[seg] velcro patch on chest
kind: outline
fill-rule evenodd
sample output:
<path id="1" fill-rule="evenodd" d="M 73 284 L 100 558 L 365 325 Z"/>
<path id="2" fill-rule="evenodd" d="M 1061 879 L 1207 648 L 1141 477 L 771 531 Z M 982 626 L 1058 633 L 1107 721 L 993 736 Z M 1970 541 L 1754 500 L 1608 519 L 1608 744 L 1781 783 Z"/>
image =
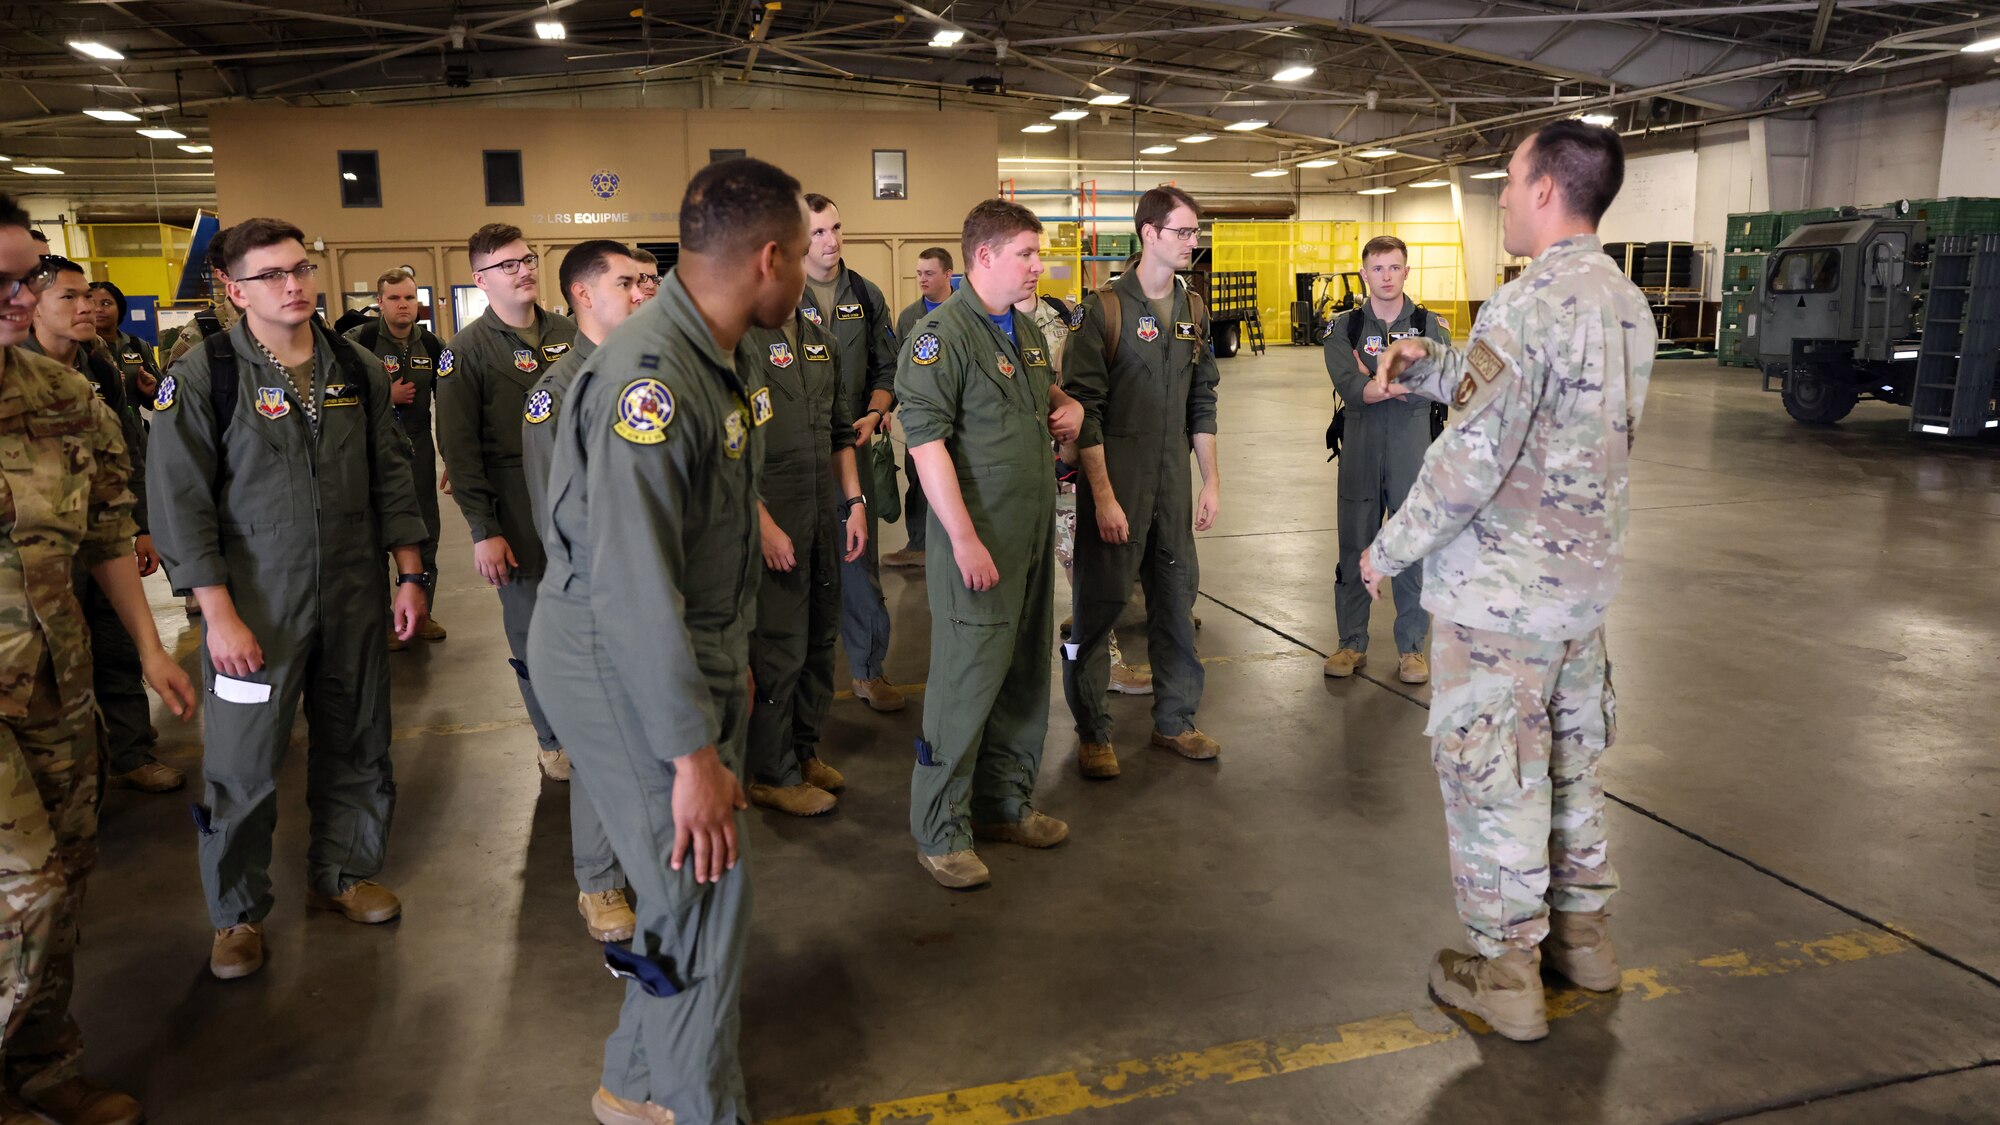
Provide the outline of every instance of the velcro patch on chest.
<path id="1" fill-rule="evenodd" d="M 996 362 L 997 368 L 1002 375 L 1009 378 L 1014 376 L 1016 369 L 1010 359 L 1003 353 L 996 352 Z"/>
<path id="2" fill-rule="evenodd" d="M 1365 339 L 1362 351 L 1372 357 L 1379 356 L 1384 349 L 1383 337 L 1379 335 L 1369 335 Z"/>
<path id="3" fill-rule="evenodd" d="M 568 341 L 542 345 L 541 350 L 544 360 L 553 361 L 571 350 L 572 345 Z"/>
<path id="4" fill-rule="evenodd" d="M 822 344 L 803 344 L 804 358 L 810 362 L 830 362 L 830 355 L 828 347 Z"/>
<path id="5" fill-rule="evenodd" d="M 863 319 L 864 314 L 862 305 L 858 303 L 837 305 L 835 309 L 835 316 L 837 320 L 848 320 Z"/>
<path id="6" fill-rule="evenodd" d="M 1023 357 L 1026 364 L 1030 366 L 1048 366 L 1043 349 L 1030 347 L 1023 349 Z"/>
<path id="7" fill-rule="evenodd" d="M 1182 322 L 1176 321 L 1174 327 L 1176 339 L 1180 340 L 1191 341 L 1196 339 L 1195 322 Z"/>
<path id="8" fill-rule="evenodd" d="M 783 340 L 769 345 L 769 361 L 771 365 L 780 369 L 787 369 L 795 362 L 795 358 L 788 343 Z"/>
<path id="9" fill-rule="evenodd" d="M 773 400 L 769 388 L 759 388 L 750 396 L 750 400 L 753 426 L 762 426 L 768 423 L 774 416 Z"/>
<path id="10" fill-rule="evenodd" d="M 291 410 L 291 404 L 280 387 L 258 387 L 256 409 L 259 414 L 267 419 L 276 420 L 287 416 Z"/>
<path id="11" fill-rule="evenodd" d="M 553 405 L 552 394 L 546 389 L 538 389 L 531 393 L 525 403 L 524 418 L 527 423 L 539 424 L 547 421 L 552 414 Z"/>
<path id="12" fill-rule="evenodd" d="M 326 408 L 359 406 L 360 400 L 357 390 L 344 383 L 330 383 L 326 386 L 323 404 Z"/>
<path id="13" fill-rule="evenodd" d="M 803 316 L 808 320 L 817 326 L 823 326 L 823 317 L 819 310 L 815 307 L 808 306 L 801 309 Z"/>
<path id="14" fill-rule="evenodd" d="M 410 364 L 413 369 L 429 369 L 433 366 L 430 357 L 423 355 L 415 355 L 410 358 Z"/>
<path id="15" fill-rule="evenodd" d="M 401 359 L 394 354 L 380 357 L 380 361 L 387 375 L 395 376 L 401 369 Z"/>
<path id="16" fill-rule="evenodd" d="M 1475 342 L 1472 348 L 1467 355 L 1467 366 L 1485 382 L 1491 382 L 1505 370 L 1505 360 L 1484 339 Z"/>
<path id="17" fill-rule="evenodd" d="M 733 408 L 724 418 L 724 453 L 731 460 L 741 459 L 745 451 L 750 427 L 742 410 Z"/>
<path id="18" fill-rule="evenodd" d="M 1135 334 L 1142 341 L 1151 342 L 1157 339 L 1160 333 L 1157 319 L 1149 314 L 1139 318 Z"/>
<path id="19" fill-rule="evenodd" d="M 135 351 L 127 351 L 122 353 L 122 362 L 129 363 L 141 363 L 142 359 L 141 354 Z"/>
<path id="20" fill-rule="evenodd" d="M 539 369 L 539 363 L 532 349 L 516 349 L 513 354 L 514 364 L 520 372 L 531 373 Z"/>

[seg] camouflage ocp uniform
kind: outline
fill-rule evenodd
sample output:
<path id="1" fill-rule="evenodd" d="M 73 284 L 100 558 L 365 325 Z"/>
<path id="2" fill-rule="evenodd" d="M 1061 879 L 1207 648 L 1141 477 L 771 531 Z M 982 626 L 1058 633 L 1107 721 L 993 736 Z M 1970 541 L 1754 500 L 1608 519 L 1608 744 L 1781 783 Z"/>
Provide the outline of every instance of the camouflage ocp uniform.
<path id="1" fill-rule="evenodd" d="M 1458 909 L 1479 955 L 1496 958 L 1511 947 L 1530 951 L 1548 934 L 1548 911 L 1602 910 L 1618 884 L 1607 855 L 1597 764 L 1615 735 L 1615 701 L 1602 623 L 1619 581 L 1628 516 L 1628 456 L 1642 408 L 1657 341 L 1649 308 L 1639 291 L 1602 252 L 1598 238 L 1589 234 L 1556 242 L 1483 306 L 1464 352 L 1434 341 L 1400 381 L 1453 407 L 1453 422 L 1430 451 L 1403 507 L 1385 524 L 1366 557 L 1385 579 L 1423 561 L 1423 606 L 1434 615 L 1432 706 L 1427 728 L 1444 798 Z"/>
<path id="2" fill-rule="evenodd" d="M 30 1093 L 70 1077 L 82 1038 L 68 1011 L 84 879 L 93 864 L 103 764 L 88 628 L 73 583 L 73 566 L 92 567 L 132 552 L 132 496 L 125 485 L 130 467 L 118 419 L 102 404 L 81 374 L 12 346 L 0 350 L 0 1020 L 4 1020 L 5 1084 Z"/>

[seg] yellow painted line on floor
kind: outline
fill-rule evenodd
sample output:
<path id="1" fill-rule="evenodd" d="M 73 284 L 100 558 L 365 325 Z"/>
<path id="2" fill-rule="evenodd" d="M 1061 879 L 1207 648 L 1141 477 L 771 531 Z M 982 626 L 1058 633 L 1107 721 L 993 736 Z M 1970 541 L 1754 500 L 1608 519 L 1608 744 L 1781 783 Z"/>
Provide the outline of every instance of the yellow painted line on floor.
<path id="1" fill-rule="evenodd" d="M 1315 655 L 1303 649 L 1290 649 L 1281 651 L 1259 652 L 1230 656 L 1214 656 L 1201 658 L 1200 663 L 1209 667 L 1236 664 L 1257 663 Z M 921 683 L 894 685 L 907 696 L 917 696 L 922 694 L 926 685 Z M 835 701 L 850 701 L 856 698 L 851 690 L 837 691 L 834 697 Z M 1141 672 L 1150 672 L 1150 665 L 1131 665 Z"/>
<path id="2" fill-rule="evenodd" d="M 1113 1064 L 824 1112 L 765 1120 L 765 1125 L 1009 1125 L 1174 1096 L 1197 1087 L 1236 1084 L 1414 1050 L 1462 1038 L 1467 1031 L 1429 1008 L 1421 1013 L 1406 1011 L 1323 1029 L 1242 1040 L 1190 1051 L 1175 1051 Z M 1854 930 L 1807 941 L 1783 941 L 1767 951 L 1733 950 L 1673 966 L 1632 969 L 1623 972 L 1619 995 L 1644 1003 L 1698 990 L 1706 984 L 1744 977 L 1767 977 L 1908 952 L 1912 944 L 1876 930 Z M 1565 1019 L 1614 1001 L 1614 996 L 1571 988 L 1548 989 L 1548 1018 Z M 1476 1034 L 1491 1032 L 1481 1020 L 1458 1013 Z"/>

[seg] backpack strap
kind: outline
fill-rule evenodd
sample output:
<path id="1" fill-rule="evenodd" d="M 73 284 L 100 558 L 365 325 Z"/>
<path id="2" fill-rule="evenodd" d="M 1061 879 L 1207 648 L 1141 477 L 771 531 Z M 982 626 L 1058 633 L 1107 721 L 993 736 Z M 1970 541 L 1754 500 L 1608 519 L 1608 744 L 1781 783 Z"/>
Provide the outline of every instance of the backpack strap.
<path id="1" fill-rule="evenodd" d="M 1197 335 L 1201 341 L 1208 341 L 1209 319 L 1205 301 L 1190 287 L 1184 285 L 1192 318 L 1195 322 Z"/>
<path id="2" fill-rule="evenodd" d="M 1122 303 L 1112 284 L 1107 284 L 1096 291 L 1100 302 L 1100 314 L 1103 327 L 1104 354 L 1107 370 L 1114 362 L 1122 332 Z"/>
<path id="3" fill-rule="evenodd" d="M 1346 336 L 1352 351 L 1359 351 L 1363 327 L 1361 309 L 1357 307 L 1345 313 L 1347 325 Z"/>
<path id="4" fill-rule="evenodd" d="M 234 348 L 216 316 L 211 311 L 196 314 L 195 322 L 203 332 L 202 344 L 209 362 L 211 407 L 214 417 L 217 473 L 216 492 L 220 493 L 220 475 L 224 462 L 225 436 L 234 413 L 239 393 L 238 363 Z"/>
<path id="5" fill-rule="evenodd" d="M 382 323 L 379 318 L 371 318 L 361 329 L 354 339 L 364 348 L 373 351 L 379 346 Z"/>
<path id="6" fill-rule="evenodd" d="M 1413 329 L 1419 337 L 1427 337 L 1430 330 L 1431 312 L 1422 305 L 1418 305 L 1414 308 L 1411 323 Z"/>

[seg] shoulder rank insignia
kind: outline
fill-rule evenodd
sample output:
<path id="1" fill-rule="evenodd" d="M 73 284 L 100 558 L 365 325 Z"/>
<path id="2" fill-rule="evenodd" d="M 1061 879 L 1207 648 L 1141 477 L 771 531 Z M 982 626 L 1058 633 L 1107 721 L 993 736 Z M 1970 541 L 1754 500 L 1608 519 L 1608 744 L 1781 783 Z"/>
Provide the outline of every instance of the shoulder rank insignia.
<path id="1" fill-rule="evenodd" d="M 360 402 L 359 394 L 345 383 L 329 383 L 325 389 L 322 406 L 329 408 L 338 407 L 358 406 Z"/>
<path id="2" fill-rule="evenodd" d="M 1002 353 L 996 353 L 996 363 L 999 371 L 1004 376 L 1012 378 L 1016 370 L 1012 362 Z"/>
<path id="3" fill-rule="evenodd" d="M 1155 316 L 1147 315 L 1139 318 L 1136 334 L 1141 341 L 1150 342 L 1155 340 L 1161 335 Z"/>
<path id="4" fill-rule="evenodd" d="M 532 372 L 538 369 L 539 364 L 532 349 L 516 349 L 513 354 L 515 367 L 522 372 Z"/>
<path id="5" fill-rule="evenodd" d="M 913 340 L 911 355 L 914 363 L 920 365 L 930 365 L 937 361 L 941 353 L 941 341 L 935 333 L 925 332 Z"/>
<path id="6" fill-rule="evenodd" d="M 548 420 L 553 410 L 552 394 L 546 389 L 539 389 L 532 392 L 526 400 L 524 412 L 524 420 L 531 424 L 539 424 Z"/>
<path id="7" fill-rule="evenodd" d="M 571 350 L 571 344 L 567 342 L 559 342 L 543 345 L 541 351 L 544 359 L 552 361 Z"/>
<path id="8" fill-rule="evenodd" d="M 256 409 L 258 413 L 268 419 L 276 420 L 284 417 L 290 413 L 291 405 L 281 388 L 271 387 L 258 387 Z"/>
<path id="9" fill-rule="evenodd" d="M 627 384 L 619 396 L 616 420 L 613 425 L 614 433 L 630 443 L 647 445 L 665 442 L 667 428 L 673 419 L 675 409 L 673 397 L 664 383 L 657 379 L 648 377 L 635 380 Z"/>
<path id="10" fill-rule="evenodd" d="M 439 378 L 450 376 L 455 368 L 455 361 L 454 352 L 448 348 L 442 352 L 438 361 L 437 374 Z"/>
<path id="11" fill-rule="evenodd" d="M 745 421 L 744 411 L 733 408 L 724 418 L 724 450 L 727 457 L 734 460 L 742 458 L 747 442 L 749 428 Z"/>
<path id="12" fill-rule="evenodd" d="M 1174 323 L 1175 339 L 1191 341 L 1196 339 L 1195 322 L 1178 322 Z"/>
<path id="13" fill-rule="evenodd" d="M 809 306 L 802 309 L 802 315 L 808 320 L 817 326 L 823 326 L 823 320 L 822 315 L 816 307 Z"/>
<path id="14" fill-rule="evenodd" d="M 775 414 L 770 391 L 768 387 L 759 387 L 750 397 L 753 426 L 762 426 L 769 422 Z"/>
<path id="15" fill-rule="evenodd" d="M 775 367 L 782 369 L 788 368 L 796 361 L 788 343 L 782 340 L 769 345 L 769 361 Z"/>
<path id="16" fill-rule="evenodd" d="M 830 362 L 829 348 L 825 345 L 821 344 L 805 344 L 803 348 L 806 361 L 825 362 Z"/>
<path id="17" fill-rule="evenodd" d="M 1023 348 L 1023 359 L 1030 366 L 1046 366 L 1046 359 L 1042 348 Z"/>
<path id="18" fill-rule="evenodd" d="M 864 315 L 862 305 L 858 303 L 837 305 L 835 309 L 835 316 L 837 320 L 845 320 L 862 319 Z"/>
<path id="19" fill-rule="evenodd" d="M 1467 356 L 1467 366 L 1485 382 L 1491 382 L 1505 370 L 1505 361 L 1486 341 L 1480 340 L 1475 342 Z"/>
<path id="20" fill-rule="evenodd" d="M 155 411 L 162 411 L 172 408 L 175 402 L 177 390 L 177 382 L 175 377 L 167 374 L 159 383 L 153 405 Z"/>
<path id="21" fill-rule="evenodd" d="M 389 355 L 379 358 L 386 373 L 393 377 L 401 370 L 401 359 L 395 355 Z"/>

